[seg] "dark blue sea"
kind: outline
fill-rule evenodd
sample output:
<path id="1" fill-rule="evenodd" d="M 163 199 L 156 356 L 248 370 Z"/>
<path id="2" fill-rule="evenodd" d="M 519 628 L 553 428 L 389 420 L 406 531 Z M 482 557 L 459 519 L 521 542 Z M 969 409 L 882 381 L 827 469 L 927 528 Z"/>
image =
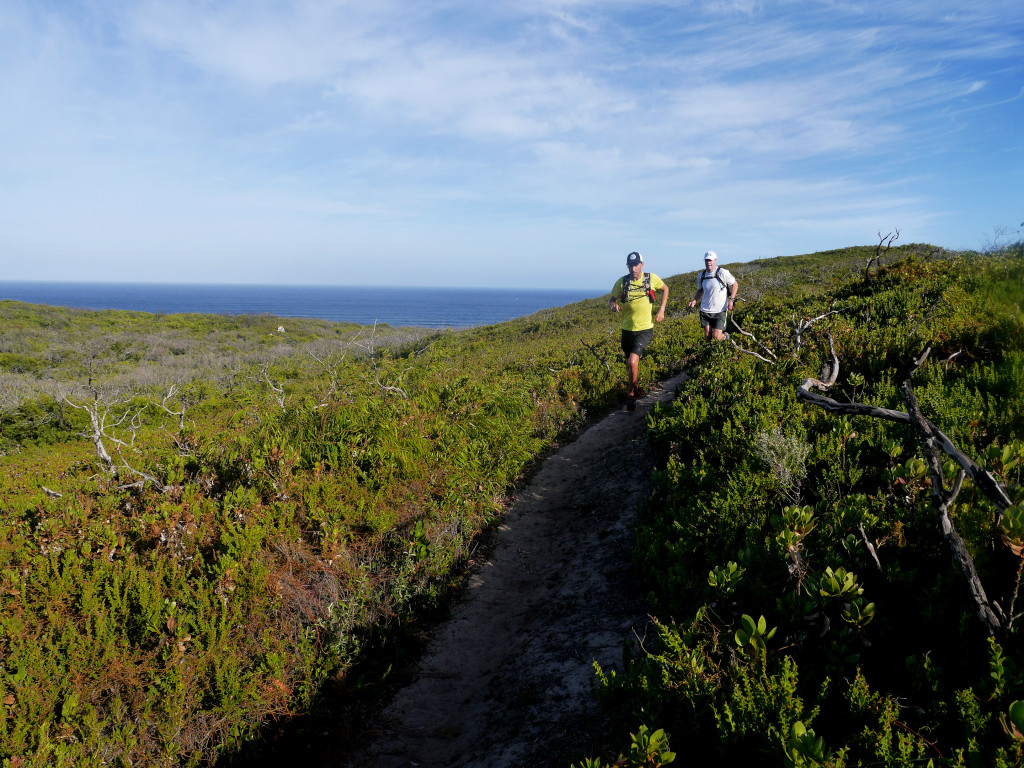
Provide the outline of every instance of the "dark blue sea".
<path id="1" fill-rule="evenodd" d="M 237 315 L 242 314 L 267 314 L 284 317 L 306 317 L 370 325 L 376 322 L 396 327 L 461 328 L 492 324 L 528 315 L 545 308 L 562 306 L 602 294 L 600 290 L 477 289 L 467 288 L 386 288 L 380 287 L 89 283 L 34 282 L 0 282 L 0 299 L 77 308 L 134 310 L 160 314 L 189 313 Z"/>

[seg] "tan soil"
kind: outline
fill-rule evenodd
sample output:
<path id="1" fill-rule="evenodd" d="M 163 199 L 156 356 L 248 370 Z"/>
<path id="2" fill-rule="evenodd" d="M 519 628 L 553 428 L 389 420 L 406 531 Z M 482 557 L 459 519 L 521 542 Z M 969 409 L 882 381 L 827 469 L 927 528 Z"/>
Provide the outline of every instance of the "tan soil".
<path id="1" fill-rule="evenodd" d="M 548 457 L 517 497 L 495 537 L 489 557 L 473 571 L 448 620 L 437 627 L 415 665 L 410 683 L 397 691 L 365 738 L 365 745 L 348 759 L 349 768 L 394 768 L 410 766 L 445 768 L 497 768 L 561 766 L 608 745 L 608 728 L 594 695 L 594 660 L 606 668 L 621 669 L 624 638 L 635 632 L 642 637 L 648 618 L 631 560 L 634 521 L 649 490 L 652 463 L 645 436 L 645 416 L 654 403 L 671 400 L 682 374 L 644 396 L 634 412 L 616 411 L 589 427 L 579 438 Z"/>

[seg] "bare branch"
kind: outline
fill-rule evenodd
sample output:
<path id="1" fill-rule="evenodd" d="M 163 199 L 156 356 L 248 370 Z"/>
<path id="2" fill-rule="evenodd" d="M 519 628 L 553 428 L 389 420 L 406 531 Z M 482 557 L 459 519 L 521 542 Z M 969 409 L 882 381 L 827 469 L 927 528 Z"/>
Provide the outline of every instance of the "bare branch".
<path id="1" fill-rule="evenodd" d="M 799 319 L 793 318 L 794 334 L 794 357 L 798 356 L 801 347 L 803 342 L 803 334 L 819 321 L 836 314 L 842 313 L 851 307 L 847 306 L 842 308 L 830 311 L 811 319 Z"/>
<path id="2" fill-rule="evenodd" d="M 878 232 L 879 242 L 876 248 L 875 253 L 867 262 L 865 268 L 865 283 L 870 283 L 873 279 L 870 271 L 873 264 L 880 266 L 883 253 L 887 252 L 900 235 L 899 229 L 897 229 L 883 236 L 880 231 Z"/>
<path id="3" fill-rule="evenodd" d="M 188 407 L 191 403 L 179 398 L 178 405 L 178 410 L 172 410 L 167 403 L 171 400 L 179 397 L 181 393 L 181 389 L 180 382 L 175 382 L 171 384 L 159 403 L 153 403 L 158 407 L 170 415 L 178 418 L 179 422 L 179 428 L 184 429 L 185 415 Z"/>
<path id="4" fill-rule="evenodd" d="M 582 345 L 591 352 L 591 353 L 599 362 L 603 364 L 609 374 L 612 375 L 612 370 L 605 356 L 598 353 L 595 347 L 584 341 L 581 341 Z"/>
<path id="5" fill-rule="evenodd" d="M 1022 575 L 1024 571 L 1024 557 L 1020 557 L 1013 589 L 1011 595 L 1008 613 L 1008 620 L 1007 631 L 1012 631 L 1014 620 L 1019 617 L 1014 613 L 1016 601 L 1019 594 Z"/>
<path id="6" fill-rule="evenodd" d="M 907 424 L 915 424 L 910 414 L 906 412 L 854 402 L 842 403 L 826 396 L 813 393 L 812 389 L 827 391 L 835 382 L 838 375 L 839 365 L 831 335 L 828 335 L 833 362 L 831 374 L 826 381 L 810 378 L 806 379 L 799 385 L 797 393 L 798 399 L 837 414 L 867 416 Z M 991 473 L 979 466 L 958 448 L 951 438 L 922 416 L 937 444 L 967 475 L 972 481 L 1001 511 L 1013 505 L 1007 492 Z M 927 359 L 930 348 L 912 362 L 911 373 Z"/>
<path id="7" fill-rule="evenodd" d="M 170 489 L 156 478 L 149 474 L 136 469 L 130 466 L 119 449 L 119 457 L 125 469 L 143 479 L 119 486 L 118 489 L 137 488 L 143 488 L 146 482 L 150 483 L 161 493 L 166 492 Z"/>
<path id="8" fill-rule="evenodd" d="M 112 458 L 104 442 L 105 438 L 115 442 L 121 442 L 107 433 L 110 428 L 106 423 L 107 418 L 112 407 L 126 403 L 128 401 L 118 397 L 109 402 L 101 398 L 99 391 L 94 386 L 90 377 L 87 387 L 92 395 L 92 401 L 77 402 L 61 387 L 57 388 L 58 395 L 62 401 L 73 408 L 84 411 L 89 415 L 91 428 L 89 432 L 82 434 L 92 440 L 97 455 L 103 463 L 106 470 L 116 482 L 120 479 L 119 470 Z M 121 422 L 128 416 L 126 412 L 117 423 Z"/>
<path id="9" fill-rule="evenodd" d="M 942 361 L 944 371 L 948 371 L 951 364 L 953 360 L 965 351 L 961 348 L 955 352 L 950 355 Z"/>
<path id="10" fill-rule="evenodd" d="M 935 426 L 922 413 L 911 383 L 912 372 L 923 362 L 930 350 L 926 350 L 918 359 L 913 361 L 900 385 L 912 419 L 920 434 L 930 467 L 932 480 L 932 496 L 943 535 L 951 549 L 954 559 L 964 576 L 976 607 L 977 616 L 992 634 L 998 633 L 1002 624 L 1001 616 L 997 614 L 998 606 L 989 601 L 965 543 L 953 524 L 949 511 L 961 489 L 966 472 L 963 468 L 959 470 L 952 488 L 947 491 Z"/>
<path id="11" fill-rule="evenodd" d="M 408 399 L 408 394 L 396 383 L 415 366 L 408 366 L 392 379 L 390 383 L 381 382 L 381 372 L 376 353 L 375 340 L 377 329 L 377 323 L 375 322 L 372 329 L 370 337 L 366 342 L 356 344 L 364 349 L 372 365 L 374 382 L 385 393 L 398 395 L 404 399 Z"/>
<path id="12" fill-rule="evenodd" d="M 101 460 L 106 471 L 116 483 L 122 480 L 122 469 L 144 480 L 117 486 L 118 488 L 141 487 L 145 482 L 149 482 L 162 492 L 167 490 L 163 483 L 154 477 L 131 466 L 124 456 L 124 449 L 133 449 L 136 436 L 142 425 L 142 413 L 148 404 L 133 405 L 134 393 L 119 391 L 109 394 L 101 392 L 90 379 L 86 387 L 92 398 L 79 401 L 62 387 L 57 387 L 58 396 L 65 403 L 73 408 L 87 412 L 90 420 L 90 430 L 82 435 L 92 440 L 97 455 Z M 107 447 L 108 442 L 116 449 L 119 461 L 115 461 Z M 119 436 L 115 430 L 127 430 L 127 440 Z"/>
<path id="13" fill-rule="evenodd" d="M 348 354 L 348 349 L 332 345 L 321 351 L 308 345 L 305 350 L 308 356 L 314 360 L 326 373 L 328 380 L 327 390 L 318 397 L 319 403 L 315 408 L 325 407 L 332 397 L 337 394 L 341 368 Z"/>
<path id="14" fill-rule="evenodd" d="M 858 523 L 858 528 L 865 546 L 873 560 L 879 572 L 883 574 L 883 569 L 877 554 L 876 548 L 868 538 L 864 528 L 863 523 Z"/>
<path id="15" fill-rule="evenodd" d="M 274 398 L 283 411 L 285 408 L 285 398 L 283 384 L 277 384 L 270 378 L 269 371 L 269 365 L 263 367 L 262 372 L 262 380 L 267 384 L 269 388 L 274 394 Z"/>
<path id="16" fill-rule="evenodd" d="M 775 364 L 776 360 L 769 359 L 751 350 L 748 350 L 738 345 L 734 339 L 729 338 L 730 343 L 737 351 L 754 357 L 764 362 L 771 364 Z"/>
<path id="17" fill-rule="evenodd" d="M 965 543 L 953 524 L 949 511 L 961 489 L 965 478 L 970 476 L 976 487 L 984 493 L 1002 512 L 1012 504 L 1005 488 L 987 471 L 977 465 L 922 413 L 911 380 L 914 372 L 926 362 L 931 352 L 930 346 L 905 366 L 900 387 L 908 409 L 907 413 L 856 403 L 840 403 L 828 397 L 811 392 L 812 388 L 827 391 L 835 382 L 838 376 L 839 361 L 834 349 L 833 338 L 828 335 L 833 368 L 824 381 L 808 378 L 798 387 L 797 398 L 832 412 L 875 417 L 914 425 L 920 435 L 928 459 L 932 477 L 932 495 L 942 533 L 951 549 L 954 559 L 964 576 L 977 609 L 977 616 L 993 635 L 1002 629 L 1003 622 L 1002 613 L 997 604 L 989 601 Z M 960 468 L 951 489 L 946 489 L 940 451 L 952 458 Z"/>
<path id="18" fill-rule="evenodd" d="M 763 356 L 754 352 L 741 347 L 730 337 L 730 342 L 734 348 L 741 352 L 755 357 L 765 362 L 772 363 L 777 362 L 777 357 L 772 350 L 763 343 L 752 333 L 745 330 L 736 320 L 734 315 L 730 315 L 729 320 L 733 325 L 741 334 L 750 338 L 757 344 L 760 349 L 771 358 L 770 360 Z"/>

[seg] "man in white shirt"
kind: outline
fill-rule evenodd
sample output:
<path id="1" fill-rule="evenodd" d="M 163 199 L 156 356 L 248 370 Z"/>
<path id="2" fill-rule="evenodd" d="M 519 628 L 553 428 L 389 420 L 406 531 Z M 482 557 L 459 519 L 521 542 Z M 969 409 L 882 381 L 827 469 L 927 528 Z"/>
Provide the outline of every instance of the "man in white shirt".
<path id="1" fill-rule="evenodd" d="M 692 308 L 700 301 L 700 318 L 706 339 L 724 340 L 727 315 L 733 308 L 738 286 L 736 279 L 727 269 L 717 266 L 718 257 L 715 251 L 708 250 L 704 256 L 704 268 L 697 278 L 697 289 L 688 306 Z"/>

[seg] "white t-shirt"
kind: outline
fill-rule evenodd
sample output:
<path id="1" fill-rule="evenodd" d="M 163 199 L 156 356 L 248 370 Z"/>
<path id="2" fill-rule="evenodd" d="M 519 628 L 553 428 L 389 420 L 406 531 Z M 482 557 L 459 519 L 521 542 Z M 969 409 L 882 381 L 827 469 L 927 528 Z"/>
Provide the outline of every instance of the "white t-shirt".
<path id="1" fill-rule="evenodd" d="M 722 283 L 715 276 L 715 271 L 708 272 L 704 269 L 697 275 L 697 284 L 699 289 L 703 289 L 703 293 L 700 310 L 706 313 L 719 313 L 726 309 L 728 297 L 728 287 L 736 283 L 734 276 L 726 268 L 718 267 L 717 271 Z"/>

